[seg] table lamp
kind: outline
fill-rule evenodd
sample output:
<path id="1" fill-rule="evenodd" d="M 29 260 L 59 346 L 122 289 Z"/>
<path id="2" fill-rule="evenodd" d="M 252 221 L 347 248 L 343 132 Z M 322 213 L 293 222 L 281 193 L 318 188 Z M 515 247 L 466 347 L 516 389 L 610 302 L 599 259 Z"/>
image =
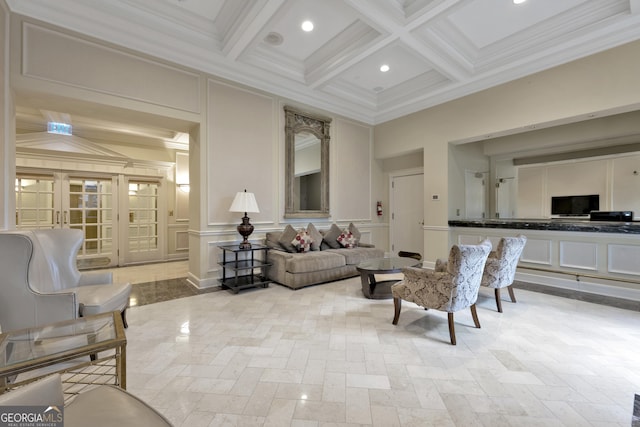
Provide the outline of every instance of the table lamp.
<path id="1" fill-rule="evenodd" d="M 243 242 L 239 244 L 240 249 L 251 249 L 251 244 L 248 240 L 248 236 L 250 236 L 254 229 L 253 225 L 250 224 L 247 213 L 259 213 L 259 209 L 254 194 L 246 191 L 246 188 L 243 193 L 238 191 L 229 210 L 231 212 L 244 212 L 244 216 L 242 218 L 242 223 L 237 228 L 239 234 L 243 236 Z"/>

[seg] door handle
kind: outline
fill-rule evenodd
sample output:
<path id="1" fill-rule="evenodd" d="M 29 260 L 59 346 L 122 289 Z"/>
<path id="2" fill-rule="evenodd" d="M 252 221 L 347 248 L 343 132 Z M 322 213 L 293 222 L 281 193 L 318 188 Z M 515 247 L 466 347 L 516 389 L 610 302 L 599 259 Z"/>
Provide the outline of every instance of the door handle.
<path id="1" fill-rule="evenodd" d="M 63 216 L 63 222 L 64 224 L 68 224 L 68 211 L 64 211 Z"/>
<path id="2" fill-rule="evenodd" d="M 60 211 L 56 211 L 56 224 L 60 224 Z"/>

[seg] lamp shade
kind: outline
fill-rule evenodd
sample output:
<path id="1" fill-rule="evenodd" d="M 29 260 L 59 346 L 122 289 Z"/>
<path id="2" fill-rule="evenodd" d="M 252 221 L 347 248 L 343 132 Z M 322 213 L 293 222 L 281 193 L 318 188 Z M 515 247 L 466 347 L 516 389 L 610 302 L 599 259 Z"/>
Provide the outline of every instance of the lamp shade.
<path id="1" fill-rule="evenodd" d="M 244 191 L 245 192 L 238 192 L 235 197 L 229 210 L 231 212 L 260 213 L 254 194 L 249 192 Z"/>

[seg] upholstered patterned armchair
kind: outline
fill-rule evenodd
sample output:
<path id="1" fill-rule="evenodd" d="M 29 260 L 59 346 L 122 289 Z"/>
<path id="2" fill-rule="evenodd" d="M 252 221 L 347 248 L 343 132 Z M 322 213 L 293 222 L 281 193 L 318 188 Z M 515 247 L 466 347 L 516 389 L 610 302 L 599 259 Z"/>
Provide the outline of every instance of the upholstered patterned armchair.
<path id="1" fill-rule="evenodd" d="M 451 344 L 456 346 L 456 342 L 453 313 L 469 307 L 476 327 L 480 328 L 475 305 L 477 298 L 485 262 L 491 249 L 491 244 L 487 241 L 479 245 L 455 245 L 451 248 L 448 261 L 444 271 L 434 271 L 426 269 L 412 267 L 403 269 L 405 279 L 391 287 L 394 300 L 395 315 L 392 324 L 397 325 L 401 309 L 401 300 L 412 302 L 425 308 L 447 312 Z M 442 261 L 438 260 L 436 264 L 444 265 Z"/>
<path id="2" fill-rule="evenodd" d="M 515 237 L 503 237 L 499 242 L 496 250 L 491 252 L 486 262 L 481 284 L 483 286 L 495 289 L 495 298 L 498 312 L 502 312 L 500 289 L 505 287 L 507 288 L 512 302 L 515 303 L 516 301 L 512 285 L 514 281 L 517 264 L 524 248 L 527 240 L 526 236 L 522 235 Z"/>

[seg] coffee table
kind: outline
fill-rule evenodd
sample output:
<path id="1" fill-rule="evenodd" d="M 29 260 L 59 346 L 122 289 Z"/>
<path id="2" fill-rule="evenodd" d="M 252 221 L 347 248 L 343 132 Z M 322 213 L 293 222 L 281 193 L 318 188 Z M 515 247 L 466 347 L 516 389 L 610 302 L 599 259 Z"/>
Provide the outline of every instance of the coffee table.
<path id="1" fill-rule="evenodd" d="M 422 265 L 422 262 L 412 258 L 390 257 L 392 258 L 378 258 L 365 261 L 358 265 L 357 269 L 361 276 L 362 290 L 365 297 L 371 299 L 387 299 L 392 298 L 391 290 L 391 286 L 399 281 L 398 279 L 381 281 L 376 281 L 375 274 L 388 274 L 399 273 L 403 267 L 417 267 Z"/>
<path id="2" fill-rule="evenodd" d="M 57 372 L 62 374 L 65 397 L 77 393 L 91 384 L 114 384 L 126 390 L 126 339 L 122 319 L 119 312 L 114 312 L 79 318 L 38 327 L 6 332 L 0 335 L 0 394 L 7 390 Z"/>

